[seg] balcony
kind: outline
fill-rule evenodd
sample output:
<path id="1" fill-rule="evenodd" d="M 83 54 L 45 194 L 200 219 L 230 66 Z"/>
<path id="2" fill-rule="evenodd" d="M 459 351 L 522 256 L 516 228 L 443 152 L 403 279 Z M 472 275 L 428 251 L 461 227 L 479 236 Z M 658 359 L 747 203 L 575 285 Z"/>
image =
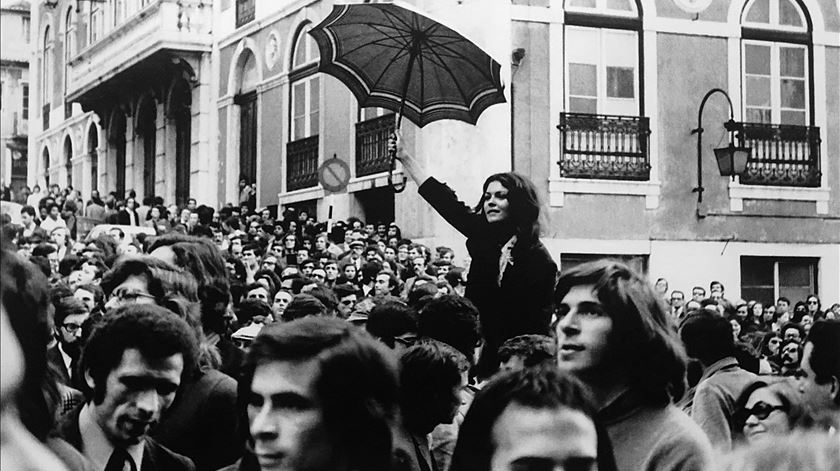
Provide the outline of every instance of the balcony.
<path id="1" fill-rule="evenodd" d="M 367 120 L 356 124 L 356 176 L 360 177 L 382 172 L 389 171 L 390 161 L 388 153 L 388 140 L 394 129 L 394 114 L 390 113 L 379 117 Z"/>
<path id="2" fill-rule="evenodd" d="M 650 134 L 649 119 L 645 117 L 600 115 L 577 113 L 561 113 L 559 126 L 561 143 L 560 148 L 561 153 L 559 163 L 561 176 L 568 178 L 599 179 L 645 181 L 649 180 L 650 170 L 648 138 Z"/>
<path id="3" fill-rule="evenodd" d="M 318 165 L 318 135 L 287 143 L 287 178 L 286 183 L 287 191 L 293 191 L 316 186 L 318 182 L 318 177 L 317 173 Z"/>
<path id="4" fill-rule="evenodd" d="M 820 129 L 816 127 L 791 125 L 776 125 L 756 123 L 742 123 L 743 129 L 738 135 L 741 145 L 752 148 L 752 153 L 748 159 L 746 173 L 740 177 L 740 183 L 751 185 L 810 187 L 819 187 L 821 181 L 820 160 Z"/>
<path id="5" fill-rule="evenodd" d="M 106 22 L 105 4 L 93 23 L 87 26 L 97 29 L 91 34 L 96 39 L 71 59 L 68 73 L 67 102 L 80 102 L 88 110 L 91 102 L 106 101 L 124 94 L 127 86 L 155 83 L 166 79 L 175 67 L 191 64 L 193 76 L 197 73 L 198 57 L 212 50 L 212 18 L 213 4 L 211 0 L 154 0 L 146 2 L 125 2 L 137 8 L 124 12 L 120 11 L 116 26 L 103 26 L 112 24 L 110 11 Z"/>

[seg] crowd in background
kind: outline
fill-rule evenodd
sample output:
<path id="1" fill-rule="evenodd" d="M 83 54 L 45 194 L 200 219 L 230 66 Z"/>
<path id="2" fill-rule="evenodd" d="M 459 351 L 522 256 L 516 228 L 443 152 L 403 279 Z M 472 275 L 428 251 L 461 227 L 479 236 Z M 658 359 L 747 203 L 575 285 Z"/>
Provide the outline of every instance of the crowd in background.
<path id="1" fill-rule="evenodd" d="M 249 470 L 290 469 L 386 469 L 375 451 L 382 447 L 379 423 L 387 423 L 389 469 L 427 471 L 580 469 L 584 470 L 829 469 L 840 464 L 837 420 L 840 402 L 840 303 L 824 308 L 816 294 L 793 303 L 782 296 L 775 304 L 727 299 L 722 283 L 694 287 L 690 295 L 670 290 L 664 278 L 653 284 L 620 263 L 603 261 L 564 270 L 548 295 L 553 305 L 550 329 L 502 336 L 488 357 L 487 326 L 467 293 L 469 266 L 457 266 L 455 250 L 411 242 L 392 221 L 318 221 L 305 211 L 254 208 L 253 190 L 243 181 L 241 201 L 216 209 L 190 199 L 181 207 L 159 198 L 93 194 L 86 202 L 76 190 L 36 187 L 21 210 L 21 225 L 3 221 L 4 371 L 7 364 L 8 320 L 21 348 L 23 372 L 3 377 L 4 459 L 38 455 L 31 469 L 148 469 Z M 340 393 L 341 420 L 333 424 L 356 449 L 340 456 L 354 466 L 310 462 L 322 455 L 311 437 L 298 439 L 311 447 L 261 455 L 261 444 L 277 440 L 278 432 L 261 428 L 269 404 L 286 397 L 271 390 L 282 371 L 267 372 L 272 359 L 319 357 L 322 380 L 332 368 L 344 371 L 334 383 L 311 386 L 330 389 L 320 399 Z M 143 428 L 111 409 L 118 430 L 132 430 L 146 444 L 143 452 L 111 446 L 109 453 L 96 455 L 86 438 L 86 420 L 110 404 L 115 386 L 109 379 L 131 348 L 180 352 L 183 363 L 175 386 L 156 386 L 157 407 Z M 295 427 L 303 427 L 310 404 L 291 396 L 281 409 L 297 415 Z M 580 414 L 546 421 L 534 411 L 558 408 Z M 91 238 L 86 234 L 91 222 L 116 226 Z M 764 465 L 772 450 L 777 464 L 798 462 L 797 468 Z M 589 450 L 581 440 L 591 435 L 598 448 Z M 13 428 L 12 409 L 27 432 Z M 52 451 L 30 455 L 37 445 Z M 301 351 L 285 352 L 283 345 L 294 345 Z M 337 344 L 353 351 L 336 353 Z M 366 360 L 353 364 L 353 354 Z"/>

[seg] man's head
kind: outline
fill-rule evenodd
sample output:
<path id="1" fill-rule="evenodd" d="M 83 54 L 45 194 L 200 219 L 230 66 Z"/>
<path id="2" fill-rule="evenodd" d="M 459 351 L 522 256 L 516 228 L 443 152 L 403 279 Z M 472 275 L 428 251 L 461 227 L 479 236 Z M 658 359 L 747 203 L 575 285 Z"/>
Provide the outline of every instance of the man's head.
<path id="1" fill-rule="evenodd" d="M 186 322 L 165 309 L 154 305 L 131 305 L 120 308 L 101 319 L 94 328 L 84 348 L 80 362 L 85 381 L 85 394 L 92 408 L 94 419 L 114 446 L 126 446 L 139 443 L 159 421 L 174 399 L 182 380 L 190 375 L 197 353 L 196 337 Z"/>
<path id="2" fill-rule="evenodd" d="M 354 309 L 359 297 L 357 288 L 354 285 L 347 283 L 335 285 L 333 289 L 338 299 L 338 304 L 337 306 L 339 317 L 347 318 Z"/>
<path id="3" fill-rule="evenodd" d="M 36 212 L 34 207 L 26 205 L 21 208 L 21 221 L 24 226 L 30 225 L 34 220 L 36 216 Z"/>
<path id="4" fill-rule="evenodd" d="M 91 312 L 85 303 L 73 297 L 64 297 L 54 302 L 55 309 L 54 320 L 56 336 L 64 351 L 72 356 L 77 355 L 81 347 L 82 327 L 89 317 Z"/>
<path id="5" fill-rule="evenodd" d="M 780 331 L 784 340 L 793 340 L 797 342 L 801 342 L 805 335 L 803 327 L 797 323 L 789 322 L 781 327 Z"/>
<path id="6" fill-rule="evenodd" d="M 703 365 L 707 367 L 724 358 L 734 354 L 734 340 L 732 327 L 727 319 L 717 313 L 706 310 L 692 312 L 682 323 L 679 330 L 680 337 L 684 344 L 688 357 L 699 360 Z"/>
<path id="7" fill-rule="evenodd" d="M 254 452 L 263 471 L 283 470 L 296 471 L 329 471 L 339 469 L 370 471 L 388 469 L 391 456 L 391 431 L 397 408 L 397 379 L 395 362 L 386 348 L 360 330 L 340 319 L 308 317 L 287 323 L 273 324 L 263 328 L 251 346 L 246 358 L 242 379 L 239 383 L 239 397 L 248 421 Z"/>
<path id="8" fill-rule="evenodd" d="M 685 298 L 683 292 L 678 290 L 673 290 L 670 297 L 671 306 L 677 309 L 683 307 Z"/>
<path id="9" fill-rule="evenodd" d="M 780 315 L 788 312 L 790 307 L 790 302 L 788 298 L 784 297 L 779 297 L 776 303 L 776 311 L 778 315 Z"/>
<path id="10" fill-rule="evenodd" d="M 544 335 L 532 335 L 522 335 L 511 338 L 507 340 L 499 347 L 498 354 L 500 362 L 500 371 L 519 370 L 524 368 L 528 368 L 540 365 L 554 365 L 556 361 L 557 346 L 555 340 L 551 337 Z"/>
<path id="11" fill-rule="evenodd" d="M 418 334 L 422 337 L 432 338 L 452 346 L 464 355 L 471 364 L 475 364 L 475 349 L 481 345 L 481 338 L 478 319 L 478 310 L 471 301 L 466 298 L 454 295 L 444 295 L 429 301 L 421 310 L 418 322 Z"/>
<path id="12" fill-rule="evenodd" d="M 476 395 L 461 426 L 450 470 L 455 471 L 477 471 L 535 469 L 585 469 L 614 470 L 616 466 L 608 436 L 585 386 L 573 377 L 550 367 L 538 367 L 511 371 L 497 375 Z"/>
<path id="13" fill-rule="evenodd" d="M 657 404 L 672 398 L 680 398 L 684 392 L 685 352 L 668 315 L 664 311 L 658 298 L 646 281 L 624 264 L 607 259 L 576 266 L 561 275 L 555 292 L 558 320 L 555 330 L 558 338 L 558 366 L 563 370 L 572 372 L 591 386 L 611 387 L 628 386 L 651 402 Z"/>
<path id="14" fill-rule="evenodd" d="M 794 369 L 799 366 L 802 355 L 802 345 L 796 340 L 789 339 L 787 340 L 783 340 L 779 349 L 779 357 L 781 366 L 790 369 Z"/>
<path id="15" fill-rule="evenodd" d="M 461 393 L 467 384 L 469 365 L 465 356 L 454 348 L 442 342 L 431 340 L 425 340 L 408 349 L 400 356 L 400 402 L 405 426 L 411 433 L 428 434 L 438 425 L 452 423 L 462 402 Z"/>
<path id="16" fill-rule="evenodd" d="M 398 279 L 396 275 L 389 271 L 379 271 L 376 275 L 374 285 L 374 294 L 378 296 L 384 296 L 393 294 L 398 285 Z"/>
<path id="17" fill-rule="evenodd" d="M 400 354 L 413 345 L 417 338 L 417 312 L 401 301 L 383 303 L 374 307 L 368 315 L 365 329 L 369 333 Z"/>
<path id="18" fill-rule="evenodd" d="M 705 288 L 699 286 L 695 286 L 692 290 L 692 299 L 697 302 L 702 302 L 704 298 L 705 300 L 706 295 L 706 291 Z"/>
<path id="19" fill-rule="evenodd" d="M 840 320 L 823 320 L 813 324 L 808 335 L 803 351 L 801 367 L 800 389 L 807 404 L 817 413 L 840 410 Z"/>
<path id="20" fill-rule="evenodd" d="M 418 256 L 411 259 L 413 272 L 415 276 L 420 276 L 425 274 L 427 265 L 426 262 L 426 258 L 422 256 Z"/>

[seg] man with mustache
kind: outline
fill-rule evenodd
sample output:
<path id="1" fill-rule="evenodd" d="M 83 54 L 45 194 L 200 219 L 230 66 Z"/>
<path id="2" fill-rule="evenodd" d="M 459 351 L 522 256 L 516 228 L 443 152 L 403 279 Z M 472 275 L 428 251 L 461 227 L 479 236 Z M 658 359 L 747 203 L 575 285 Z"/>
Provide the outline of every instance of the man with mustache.
<path id="1" fill-rule="evenodd" d="M 149 434 L 175 399 L 183 378 L 189 376 L 197 351 L 195 338 L 186 322 L 160 306 L 148 304 L 132 304 L 117 308 L 102 319 L 94 328 L 83 350 L 80 364 L 84 379 L 86 403 L 69 413 L 58 427 L 59 434 L 88 458 L 96 470 L 113 471 L 192 471 L 196 468 L 190 459 L 174 453 L 152 439 Z"/>

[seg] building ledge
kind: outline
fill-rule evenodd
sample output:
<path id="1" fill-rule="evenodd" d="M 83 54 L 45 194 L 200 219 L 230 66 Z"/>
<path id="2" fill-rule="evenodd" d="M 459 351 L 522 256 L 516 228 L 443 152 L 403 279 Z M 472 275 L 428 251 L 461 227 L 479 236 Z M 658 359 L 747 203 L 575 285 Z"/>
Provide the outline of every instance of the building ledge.
<path id="1" fill-rule="evenodd" d="M 293 203 L 315 199 L 320 199 L 326 196 L 327 192 L 319 184 L 316 186 L 278 194 L 278 201 L 280 205 Z"/>
<path id="2" fill-rule="evenodd" d="M 738 182 L 729 182 L 730 210 L 737 212 L 743 211 L 743 199 L 764 200 L 799 201 L 810 201 L 816 203 L 816 210 L 817 214 L 828 214 L 828 203 L 830 199 L 830 190 L 827 188 L 815 188 L 780 186 L 764 186 L 742 185 Z"/>
<path id="3" fill-rule="evenodd" d="M 388 187 L 388 172 L 381 172 L 379 173 L 359 177 L 351 178 L 347 187 L 348 192 L 351 193 L 375 188 Z M 394 173 L 395 181 L 402 181 L 404 174 L 402 170 L 398 170 Z"/>
<path id="4" fill-rule="evenodd" d="M 564 207 L 564 197 L 566 193 L 577 194 L 594 194 L 640 196 L 645 196 L 645 209 L 657 209 L 659 205 L 659 198 L 661 191 L 661 183 L 657 181 L 632 181 L 562 178 L 551 178 L 549 184 L 550 207 Z"/>

